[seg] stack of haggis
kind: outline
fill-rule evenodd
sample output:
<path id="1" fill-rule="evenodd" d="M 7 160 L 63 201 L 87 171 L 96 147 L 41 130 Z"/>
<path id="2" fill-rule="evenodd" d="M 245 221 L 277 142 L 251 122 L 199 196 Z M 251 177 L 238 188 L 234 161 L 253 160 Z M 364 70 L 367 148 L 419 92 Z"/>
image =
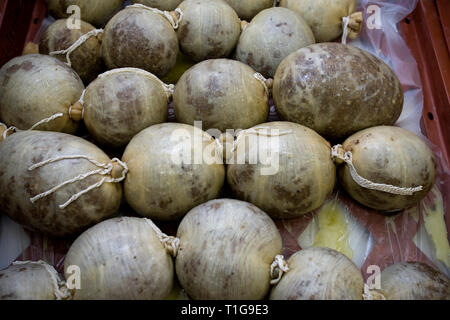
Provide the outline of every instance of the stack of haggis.
<path id="1" fill-rule="evenodd" d="M 18 262 L 0 273 L 0 299 L 167 299 L 176 280 L 192 299 L 450 299 L 450 279 L 424 264 L 403 262 L 385 269 L 381 276 L 382 290 L 365 293 L 362 274 L 352 261 L 335 250 L 323 248 L 300 250 L 287 261 L 283 260 L 281 236 L 272 219 L 296 218 L 320 207 L 335 188 L 336 180 L 358 203 L 380 211 L 397 212 L 417 204 L 433 187 L 436 174 L 436 159 L 427 144 L 412 133 L 394 126 L 403 109 L 403 90 L 395 73 L 378 58 L 360 49 L 334 41 L 342 36 L 356 38 L 362 26 L 362 13 L 355 12 L 357 0 L 283 0 L 273 9 L 273 0 L 141 0 L 121 10 L 122 0 L 47 1 L 51 15 L 67 19 L 65 3 L 79 5 L 82 19 L 79 29 L 69 29 L 68 19 L 57 20 L 41 35 L 39 53 L 14 58 L 0 69 L 0 134 L 0 211 L 26 227 L 53 237 L 76 237 L 65 259 L 66 279 L 76 266 L 80 273 L 80 286 L 73 288 L 46 262 Z M 179 223 L 176 237 L 167 236 L 156 226 L 160 220 Z M 123 199 L 142 218 L 117 216 Z M 267 123 L 271 95 L 282 121 Z M 236 198 L 217 200 L 226 181 Z M 178 123 L 167 123 L 169 105 L 172 101 Z M 80 137 L 82 121 L 94 143 Z M 111 159 L 100 147 L 119 157 Z M 202 121 L 202 129 L 194 127 L 194 121 Z M 268 163 L 261 161 L 268 154 L 273 156 Z"/>

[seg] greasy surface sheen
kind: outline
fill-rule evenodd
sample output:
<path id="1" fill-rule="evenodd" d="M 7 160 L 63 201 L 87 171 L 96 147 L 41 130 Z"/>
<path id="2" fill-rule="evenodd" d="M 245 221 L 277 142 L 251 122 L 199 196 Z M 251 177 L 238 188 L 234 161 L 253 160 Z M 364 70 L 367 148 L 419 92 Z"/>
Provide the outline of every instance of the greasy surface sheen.
<path id="1" fill-rule="evenodd" d="M 315 43 L 314 35 L 306 22 L 295 12 L 285 8 L 271 8 L 260 12 L 251 22 L 242 33 L 237 46 L 236 55 L 237 60 L 241 61 L 249 65 L 258 72 L 264 75 L 266 78 L 273 77 L 278 66 L 284 58 L 296 50 Z"/>
<path id="2" fill-rule="evenodd" d="M 262 83 L 254 77 L 255 71 L 248 66 L 240 62 L 227 59 L 216 59 L 202 62 L 189 69 L 179 80 L 175 89 L 174 98 L 174 109 L 178 121 L 192 125 L 197 120 L 203 121 L 203 130 L 213 128 L 222 131 L 229 129 L 246 129 L 263 122 L 267 121 L 269 110 L 268 98 Z"/>
<path id="3" fill-rule="evenodd" d="M 164 76 L 172 69 L 176 62 L 178 51 L 178 43 L 177 36 L 172 26 L 166 18 L 161 15 L 142 8 L 130 8 L 121 11 L 112 18 L 108 23 L 105 29 L 102 45 L 102 50 L 106 65 L 111 69 L 123 67 L 134 67 L 146 70 L 160 77 Z"/>
<path id="4" fill-rule="evenodd" d="M 351 151 L 353 155 L 353 163 L 359 175 L 374 182 L 388 184 L 400 187 L 412 187 L 423 186 L 423 190 L 411 196 L 395 195 L 380 191 L 364 189 L 354 182 L 346 165 L 341 165 L 338 169 L 339 181 L 352 198 L 368 207 L 385 211 L 392 211 L 399 210 L 413 206 L 426 196 L 434 185 L 436 173 L 436 163 L 433 153 L 423 140 L 409 131 L 398 127 L 381 126 L 364 130 L 353 135 L 344 142 L 345 151 Z"/>
<path id="5" fill-rule="evenodd" d="M 225 0 L 236 12 L 241 19 L 249 21 L 257 14 L 261 11 L 268 8 L 272 7 L 274 2 L 273 0 Z"/>
<path id="6" fill-rule="evenodd" d="M 402 262 L 390 266 L 382 271 L 381 276 L 381 293 L 389 300 L 450 300 L 450 279 L 444 274 L 423 263 L 415 262 Z"/>
<path id="7" fill-rule="evenodd" d="M 153 8 L 157 8 L 161 10 L 174 11 L 177 7 L 183 0 L 132 0 L 133 3 L 137 3 L 145 5 Z"/>
<path id="8" fill-rule="evenodd" d="M 154 124 L 165 122 L 167 118 L 168 110 L 167 97 L 160 82 L 155 78 L 131 71 L 121 71 L 123 72 L 103 76 L 98 78 L 88 86 L 84 99 L 84 121 L 89 131 L 96 141 L 104 145 L 115 147 L 124 146 L 140 131 Z"/>
<path id="9" fill-rule="evenodd" d="M 0 300 L 55 300 L 54 287 L 52 279 L 48 272 L 43 265 L 30 264 L 12 265 L 6 269 L 0 271 Z"/>
<path id="10" fill-rule="evenodd" d="M 184 124 L 165 123 L 153 126 L 142 131 L 132 139 L 125 151 L 123 158 L 130 170 L 124 183 L 126 200 L 135 211 L 144 216 L 160 220 L 175 220 L 182 217 L 192 208 L 218 196 L 224 182 L 225 172 L 224 166 L 220 162 L 220 156 L 213 164 L 205 162 L 206 156 L 202 161 L 194 162 L 195 153 L 202 155 L 202 153 L 214 156 L 217 147 L 212 137 L 201 130 Z"/>
<path id="11" fill-rule="evenodd" d="M 183 18 L 177 31 L 181 49 L 184 53 L 195 61 L 225 57 L 229 55 L 236 45 L 240 35 L 240 21 L 236 13 L 228 4 L 221 0 L 186 0 L 181 3 L 179 7 L 183 12 Z"/>
<path id="12" fill-rule="evenodd" d="M 114 14 L 117 11 L 122 7 L 123 0 L 50 0 L 46 0 L 49 11 L 55 16 L 59 18 L 66 18 L 72 14 L 67 14 L 67 8 L 72 5 L 76 5 L 80 8 L 81 20 L 88 22 L 98 27 L 103 26 Z"/>
<path id="13" fill-rule="evenodd" d="M 357 0 L 280 0 L 280 6 L 290 9 L 300 14 L 312 28 L 317 42 L 325 42 L 334 40 L 341 35 L 343 31 L 342 24 L 342 19 L 354 13 L 357 7 Z"/>
<path id="14" fill-rule="evenodd" d="M 378 125 L 393 125 L 400 116 L 403 105 L 403 92 L 400 82 L 394 72 L 382 61 L 364 50 L 347 45 L 336 43 L 313 44 L 295 52 L 288 56 L 280 65 L 275 75 L 273 93 L 275 104 L 280 115 L 283 119 L 301 124 L 313 129 L 323 136 L 330 139 L 343 139 L 360 130 Z"/>
<path id="15" fill-rule="evenodd" d="M 57 113 L 63 113 L 63 117 L 57 118 L 49 123 L 40 125 L 37 130 L 59 131 L 74 134 L 78 124 L 69 118 L 68 111 L 69 107 L 78 101 L 84 89 L 84 85 L 78 75 L 69 67 L 57 59 L 46 55 L 33 54 L 14 58 L 0 69 L 0 120 L 10 126 L 25 130 L 29 129 L 36 123 Z"/>
<path id="16" fill-rule="evenodd" d="M 289 270 L 272 290 L 270 297 L 273 300 L 361 300 L 364 288 L 364 281 L 361 272 L 353 262 L 344 255 L 332 249 L 316 247 L 302 250 L 296 253 L 288 260 Z"/>
<path id="17" fill-rule="evenodd" d="M 237 150 L 235 154 L 235 159 L 245 152 L 246 164 L 228 164 L 227 179 L 229 184 L 238 198 L 254 204 L 275 218 L 295 218 L 320 207 L 331 193 L 335 183 L 336 170 L 330 156 L 330 147 L 329 143 L 313 131 L 300 125 L 287 122 L 270 122 L 253 128 L 267 128 L 271 130 L 291 131 L 291 133 L 280 136 L 266 137 L 251 135 L 246 139 L 242 138 L 237 145 Z M 278 163 L 279 170 L 270 175 L 263 175 L 263 169 L 271 167 L 259 160 L 265 155 L 273 155 Z M 258 164 L 250 164 L 249 155 L 258 154 Z M 276 162 L 271 160 L 271 166 L 275 166 Z M 277 139 L 279 144 L 279 149 L 275 146 Z"/>
<path id="18" fill-rule="evenodd" d="M 178 229 L 177 235 L 180 239 L 180 248 L 176 260 L 176 273 L 181 285 L 192 299 L 243 300 L 250 300 L 263 299 L 267 294 L 270 288 L 270 267 L 276 255 L 280 254 L 282 249 L 282 242 L 281 237 L 275 225 L 268 215 L 249 203 L 228 199 L 210 201 L 191 210 L 182 221 Z"/>
<path id="19" fill-rule="evenodd" d="M 69 276 L 68 267 L 76 264 L 80 269 L 81 290 L 75 290 L 74 299 L 79 300 L 105 299 L 132 300 L 157 300 L 165 299 L 170 293 L 173 286 L 174 271 L 172 259 L 148 222 L 140 218 L 122 217 L 108 220 L 101 223 L 84 232 L 72 245 L 65 259 L 64 265 L 66 276 Z"/>
<path id="20" fill-rule="evenodd" d="M 33 131 L 25 131 L 13 134 L 0 143 L 0 210 L 17 222 L 31 228 L 50 235 L 59 237 L 77 234 L 85 228 L 113 215 L 118 210 L 121 200 L 121 184 L 107 183 L 85 194 L 64 209 L 60 209 L 59 205 L 64 203 L 73 195 L 98 182 L 102 178 L 97 175 L 91 176 L 81 181 L 66 185 L 54 193 L 33 203 L 29 199 L 81 174 L 89 172 L 98 168 L 86 160 L 79 159 L 73 160 L 63 160 L 29 171 L 29 167 L 36 163 L 60 156 L 71 155 L 84 155 L 106 164 L 110 161 L 107 155 L 96 146 L 78 137 L 61 133 Z"/>
<path id="21" fill-rule="evenodd" d="M 48 27 L 42 35 L 39 44 L 39 51 L 43 54 L 48 54 L 51 52 L 63 50 L 67 49 L 83 35 L 94 29 L 92 25 L 83 21 L 80 21 L 81 25 L 80 24 L 81 29 L 71 29 L 67 28 L 67 19 L 61 19 L 56 21 Z M 102 71 L 101 44 L 98 38 L 94 36 L 92 36 L 70 54 L 71 66 L 78 74 L 85 84 L 87 84 L 93 80 Z M 66 54 L 62 54 L 53 56 L 64 62 L 67 62 Z"/>

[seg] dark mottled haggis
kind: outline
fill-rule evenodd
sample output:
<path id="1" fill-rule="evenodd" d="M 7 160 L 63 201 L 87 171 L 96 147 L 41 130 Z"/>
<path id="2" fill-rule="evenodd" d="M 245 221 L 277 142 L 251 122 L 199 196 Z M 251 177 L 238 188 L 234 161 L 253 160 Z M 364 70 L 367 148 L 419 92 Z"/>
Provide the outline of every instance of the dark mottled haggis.
<path id="1" fill-rule="evenodd" d="M 67 19 L 62 19 L 55 22 L 47 28 L 41 37 L 39 44 L 39 51 L 43 54 L 49 54 L 50 52 L 64 50 L 68 48 L 74 43 L 83 35 L 95 29 L 93 26 L 81 20 L 81 29 L 71 29 L 67 28 Z M 96 77 L 102 70 L 103 64 L 101 56 L 101 44 L 98 37 L 90 37 L 86 42 L 72 52 L 70 56 L 71 63 L 71 67 L 75 70 L 86 85 L 96 78 Z M 66 54 L 61 55 L 53 55 L 61 61 L 66 63 Z"/>
<path id="2" fill-rule="evenodd" d="M 275 76 L 273 93 L 276 107 L 283 119 L 308 126 L 327 138 L 332 139 L 342 139 L 362 129 L 379 125 L 393 125 L 401 114 L 404 99 L 401 83 L 393 71 L 383 62 L 366 51 L 346 45 L 335 43 L 322 43 L 306 47 L 292 54 L 281 63 Z"/>
<path id="3" fill-rule="evenodd" d="M 245 129 L 266 121 L 268 116 L 268 98 L 261 83 L 254 76 L 254 71 L 248 66 L 238 61 L 226 59 L 212 59 L 201 62 L 185 72 L 178 82 L 173 96 L 175 113 L 179 122 L 193 125 L 195 120 L 202 121 L 204 130 L 213 128 L 222 131 L 229 129 Z"/>
<path id="4" fill-rule="evenodd" d="M 130 67 L 140 68 L 148 71 L 160 77 L 164 76 L 172 69 L 175 64 L 178 53 L 178 42 L 176 34 L 169 22 L 159 14 L 142 9 L 133 8 L 124 10 L 113 18 L 106 27 L 102 47 L 106 64 L 109 68 Z"/>

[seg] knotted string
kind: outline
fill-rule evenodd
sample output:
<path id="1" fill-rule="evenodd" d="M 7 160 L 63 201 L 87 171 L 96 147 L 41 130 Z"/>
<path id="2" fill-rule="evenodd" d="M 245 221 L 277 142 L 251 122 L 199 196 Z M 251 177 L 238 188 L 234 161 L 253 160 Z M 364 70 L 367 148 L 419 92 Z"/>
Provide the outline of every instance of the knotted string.
<path id="1" fill-rule="evenodd" d="M 146 222 L 150 225 L 155 232 L 160 241 L 172 257 L 176 258 L 179 249 L 180 243 L 180 239 L 176 237 L 169 236 L 163 233 L 150 219 L 144 218 Z"/>
<path id="2" fill-rule="evenodd" d="M 179 25 L 183 18 L 183 13 L 181 9 L 179 8 L 175 9 L 175 11 L 173 11 L 179 15 L 179 17 L 175 19 L 169 11 L 164 11 L 154 8 L 149 7 L 142 4 L 134 4 L 126 7 L 125 9 L 132 8 L 138 8 L 145 9 L 150 11 L 161 15 L 165 17 L 169 22 L 175 30 L 178 29 Z"/>
<path id="3" fill-rule="evenodd" d="M 275 285 L 279 283 L 284 273 L 288 272 L 289 268 L 287 263 L 282 255 L 277 255 L 274 260 L 270 268 L 270 276 L 272 280 L 270 282 L 271 285 Z"/>
<path id="4" fill-rule="evenodd" d="M 38 261 L 17 261 L 13 262 L 13 265 L 25 265 L 30 264 L 39 265 L 43 266 L 50 276 L 52 280 L 54 288 L 54 293 L 57 300 L 65 300 L 71 298 L 72 295 L 66 286 L 65 281 L 63 281 L 59 279 L 57 271 L 50 265 L 44 261 L 40 260 Z"/>
<path id="5" fill-rule="evenodd" d="M 52 56 L 57 55 L 66 55 L 66 63 L 69 67 L 73 66 L 70 58 L 70 54 L 87 41 L 90 37 L 95 36 L 99 34 L 104 32 L 104 30 L 102 29 L 94 29 L 83 35 L 75 42 L 68 48 L 64 50 L 54 51 L 48 54 Z"/>
<path id="6" fill-rule="evenodd" d="M 90 162 L 100 168 L 95 170 L 82 174 L 63 182 L 47 191 L 30 198 L 30 202 L 34 203 L 39 200 L 52 194 L 64 186 L 83 180 L 91 176 L 96 175 L 104 176 L 100 181 L 73 195 L 64 203 L 58 206 L 59 208 L 64 209 L 73 202 L 83 195 L 96 188 L 100 187 L 105 183 L 119 183 L 125 179 L 128 172 L 128 167 L 125 163 L 116 158 L 112 159 L 108 164 L 101 163 L 89 157 L 82 155 L 73 155 L 69 156 L 63 156 L 50 159 L 41 162 L 33 165 L 28 168 L 29 172 L 36 169 L 61 160 L 84 159 Z M 119 164 L 122 168 L 121 177 L 115 178 L 110 176 L 112 172 L 114 163 Z"/>
<path id="7" fill-rule="evenodd" d="M 339 159 L 347 164 L 351 175 L 354 181 L 363 188 L 380 191 L 398 195 L 411 195 L 424 189 L 422 186 L 411 188 L 404 188 L 386 184 L 376 183 L 371 181 L 364 178 L 358 174 L 356 169 L 353 164 L 352 155 L 350 151 L 345 152 L 345 151 L 342 145 L 337 145 L 332 148 L 331 152 L 331 156 L 333 160 Z"/>

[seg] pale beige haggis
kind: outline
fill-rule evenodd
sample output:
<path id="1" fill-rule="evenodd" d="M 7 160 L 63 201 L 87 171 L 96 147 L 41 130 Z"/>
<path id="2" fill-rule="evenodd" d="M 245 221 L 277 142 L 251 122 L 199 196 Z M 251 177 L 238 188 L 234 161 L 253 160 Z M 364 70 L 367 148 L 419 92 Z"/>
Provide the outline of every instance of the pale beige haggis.
<path id="1" fill-rule="evenodd" d="M 283 277 L 280 282 L 271 291 L 270 299 L 275 300 L 363 300 L 364 281 L 361 273 L 357 266 L 349 259 L 344 255 L 334 250 L 327 248 L 316 247 L 314 248 L 304 249 L 296 253 L 287 261 L 290 269 Z"/>
<path id="2" fill-rule="evenodd" d="M 381 290 L 375 290 L 375 294 L 381 294 L 386 300 L 450 300 L 450 279 L 444 274 L 430 266 L 424 263 L 418 262 L 401 262 L 390 266 L 383 270 L 381 274 Z"/>
<path id="3" fill-rule="evenodd" d="M 202 121 L 203 129 L 207 130 L 211 128 L 223 131 L 230 129 L 246 129 L 260 123 L 266 122 L 269 114 L 269 106 L 268 97 L 263 83 L 254 77 L 255 72 L 252 68 L 241 62 L 227 59 L 212 59 L 197 64 L 184 73 L 176 85 L 174 95 L 174 109 L 178 121 L 194 126 L 194 121 Z"/>
<path id="4" fill-rule="evenodd" d="M 272 7 L 274 3 L 274 0 L 225 0 L 236 12 L 241 19 L 249 21 L 262 10 Z"/>
<path id="5" fill-rule="evenodd" d="M 237 44 L 240 34 L 240 21 L 235 11 L 225 2 L 221 0 L 185 0 L 179 6 L 183 13 L 183 18 L 177 31 L 181 51 L 195 61 L 200 61 L 210 59 L 228 57 Z"/>
<path id="6" fill-rule="evenodd" d="M 294 11 L 301 15 L 311 27 L 314 33 L 317 42 L 326 42 L 334 40 L 342 34 L 343 30 L 343 18 L 349 16 L 355 12 L 357 7 L 357 0 L 280 0 L 280 7 L 285 7 Z M 359 25 L 356 29 L 360 29 Z"/>
<path id="7" fill-rule="evenodd" d="M 351 152 L 353 156 L 353 163 L 359 175 L 373 182 L 407 188 L 423 187 L 422 191 L 416 192 L 412 195 L 398 195 L 376 190 L 369 190 L 358 185 L 351 176 L 348 166 L 343 163 L 338 169 L 338 177 L 340 183 L 353 199 L 366 206 L 380 211 L 398 211 L 415 205 L 426 196 L 433 186 L 436 178 L 436 162 L 433 152 L 423 140 L 414 134 L 402 128 L 391 126 L 379 126 L 361 131 L 348 138 L 343 145 L 345 150 Z"/>
<path id="8" fill-rule="evenodd" d="M 168 114 L 168 98 L 161 82 L 157 77 L 142 70 L 131 68 L 125 69 L 115 69 L 114 73 L 104 73 L 88 86 L 84 98 L 84 121 L 88 130 L 96 141 L 103 145 L 114 147 L 124 146 L 140 131 L 152 125 L 165 122 Z"/>
<path id="9" fill-rule="evenodd" d="M 56 131 L 74 134 L 79 124 L 69 117 L 69 108 L 77 102 L 81 96 L 84 89 L 83 82 L 75 71 L 59 60 L 50 56 L 37 54 L 32 54 L 14 58 L 4 65 L 0 70 L 0 119 L 9 126 L 13 126 L 23 130 L 28 130 L 42 120 L 59 113 L 63 115 L 49 122 L 39 125 L 36 130 Z"/>
<path id="10" fill-rule="evenodd" d="M 220 156 L 219 147 L 211 136 L 200 129 L 188 125 L 172 123 L 165 123 L 152 126 L 142 131 L 131 140 L 124 153 L 122 160 L 127 163 L 129 170 L 124 183 L 125 197 L 128 204 L 138 213 L 143 216 L 158 220 L 176 220 L 181 218 L 191 209 L 200 204 L 217 197 L 223 185 L 225 176 L 225 169 Z M 195 153 L 200 154 L 200 162 L 195 162 Z"/>
<path id="11" fill-rule="evenodd" d="M 56 271 L 50 265 L 46 265 L 33 262 L 25 262 L 18 264 L 14 264 L 6 269 L 0 271 L 0 300 L 56 300 L 55 289 L 59 291 L 59 278 Z M 53 276 L 49 273 L 53 271 Z M 57 282 L 55 287 L 55 278 Z"/>
<path id="12" fill-rule="evenodd" d="M 130 300 L 159 300 L 167 298 L 173 288 L 174 272 L 172 259 L 149 222 L 142 218 L 121 217 L 105 221 L 91 228 L 78 237 L 71 246 L 64 261 L 65 273 L 67 278 L 72 274 L 68 272 L 70 266 L 78 266 L 80 274 L 80 289 L 73 290 L 73 296 L 75 300 L 109 299 Z"/>
<path id="13" fill-rule="evenodd" d="M 330 155 L 331 151 L 330 144 L 324 139 L 311 129 L 294 123 L 284 122 L 272 122 L 259 125 L 250 129 L 248 134 L 243 134 L 242 138 L 238 137 L 233 155 L 235 163 L 230 163 L 227 168 L 227 181 L 238 198 L 252 203 L 268 213 L 271 217 L 284 219 L 298 217 L 321 206 L 332 192 L 335 184 L 336 169 Z M 253 155 L 258 155 L 258 163 L 250 163 L 249 159 Z M 255 129 L 257 131 L 266 130 L 269 136 L 254 134 Z M 246 159 L 244 164 L 238 161 L 239 157 Z M 263 156 L 268 156 L 270 162 L 263 160 Z M 273 168 L 273 172 L 269 171 L 268 168 Z M 279 135 L 274 131 L 278 129 Z"/>
<path id="14" fill-rule="evenodd" d="M 210 201 L 191 210 L 182 221 L 178 229 L 177 236 L 180 240 L 180 248 L 175 263 L 177 276 L 181 285 L 192 299 L 239 300 L 250 300 L 263 299 L 268 293 L 270 289 L 270 267 L 276 255 L 280 255 L 282 248 L 282 242 L 280 234 L 274 223 L 268 215 L 253 205 L 242 201 L 227 199 Z"/>
<path id="15" fill-rule="evenodd" d="M 291 53 L 301 48 L 315 43 L 314 36 L 310 28 L 300 15 L 286 8 L 273 8 L 264 10 L 254 17 L 254 18 L 242 33 L 237 46 L 236 53 L 236 59 L 247 64 L 266 77 L 273 77 L 279 64 Z"/>

